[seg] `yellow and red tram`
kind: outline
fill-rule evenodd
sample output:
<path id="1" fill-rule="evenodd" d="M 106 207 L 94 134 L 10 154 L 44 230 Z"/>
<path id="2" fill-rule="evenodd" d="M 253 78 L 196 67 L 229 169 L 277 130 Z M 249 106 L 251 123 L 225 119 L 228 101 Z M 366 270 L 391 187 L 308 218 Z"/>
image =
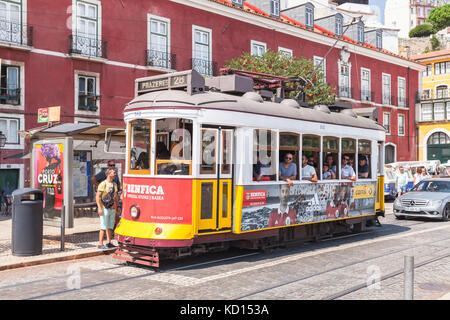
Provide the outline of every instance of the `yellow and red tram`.
<path id="1" fill-rule="evenodd" d="M 288 241 L 305 240 L 352 230 L 362 230 L 384 213 L 383 180 L 385 131 L 383 127 L 369 119 L 357 116 L 350 108 L 333 113 L 324 104 L 313 109 L 300 107 L 295 100 L 285 99 L 278 103 L 263 99 L 260 94 L 250 91 L 249 79 L 234 75 L 204 80 L 195 70 L 165 75 L 136 79 L 136 96 L 124 109 L 127 138 L 126 170 L 123 179 L 123 206 L 122 217 L 115 231 L 119 246 L 114 255 L 116 258 L 157 267 L 161 258 L 172 258 L 235 246 L 254 249 L 280 245 Z M 295 172 L 288 184 L 279 174 L 285 157 L 291 158 Z M 310 170 L 315 170 L 317 181 L 306 180 Z M 347 179 L 343 171 L 353 169 L 354 179 Z"/>

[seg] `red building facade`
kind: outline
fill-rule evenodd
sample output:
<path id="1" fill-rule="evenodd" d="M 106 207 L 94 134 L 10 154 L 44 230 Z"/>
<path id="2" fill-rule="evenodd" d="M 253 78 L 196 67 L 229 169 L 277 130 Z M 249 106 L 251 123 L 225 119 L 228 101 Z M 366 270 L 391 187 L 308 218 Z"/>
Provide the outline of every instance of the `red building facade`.
<path id="1" fill-rule="evenodd" d="M 134 97 L 134 78 L 194 68 L 206 75 L 212 75 L 229 60 L 246 52 L 261 53 L 269 49 L 321 61 L 332 47 L 338 42 L 325 58 L 324 69 L 327 83 L 337 88 L 337 99 L 352 103 L 361 115 L 374 116 L 388 129 L 387 144 L 393 148 L 396 161 L 415 160 L 414 129 L 415 98 L 419 83 L 418 76 L 423 67 L 414 62 L 377 48 L 372 44 L 344 37 L 337 41 L 336 30 L 326 30 L 318 25 L 308 26 L 306 21 L 299 21 L 282 12 L 275 15 L 257 8 L 252 1 L 234 4 L 227 0 L 120 0 L 116 1 L 84 0 L 0 0 L 0 53 L 2 78 L 0 97 L 0 130 L 7 134 L 7 143 L 1 154 L 0 170 L 17 170 L 19 177 L 19 187 L 27 186 L 30 178 L 29 160 L 25 154 L 29 149 L 29 142 L 18 134 L 18 130 L 28 130 L 39 126 L 37 119 L 37 108 L 61 105 L 61 122 L 92 122 L 104 125 L 123 126 L 122 113 L 124 105 Z"/>

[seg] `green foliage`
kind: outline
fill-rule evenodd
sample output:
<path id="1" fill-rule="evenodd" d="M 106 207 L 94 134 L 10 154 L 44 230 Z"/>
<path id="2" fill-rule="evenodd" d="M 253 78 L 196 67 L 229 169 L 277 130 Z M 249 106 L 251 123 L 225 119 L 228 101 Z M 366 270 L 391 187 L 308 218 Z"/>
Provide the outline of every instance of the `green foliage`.
<path id="1" fill-rule="evenodd" d="M 429 36 L 434 33 L 433 30 L 433 26 L 429 23 L 423 23 L 425 24 L 418 25 L 414 28 L 410 30 L 409 35 L 410 38 L 419 37 L 425 37 Z"/>
<path id="2" fill-rule="evenodd" d="M 431 51 L 429 47 L 427 45 L 423 52 L 424 53 L 429 53 Z"/>
<path id="3" fill-rule="evenodd" d="M 437 39 L 435 35 L 433 35 L 430 40 L 430 42 L 432 46 L 432 51 L 436 51 L 440 50 L 440 43 L 438 39 Z"/>
<path id="4" fill-rule="evenodd" d="M 433 28 L 433 33 L 435 33 L 449 26 L 450 26 L 450 4 L 447 4 L 442 6 L 434 8 L 430 13 L 429 17 L 427 18 L 426 22 L 432 24 Z"/>
<path id="5" fill-rule="evenodd" d="M 308 103 L 312 104 L 327 103 L 334 102 L 336 89 L 327 84 L 324 80 L 324 74 L 320 71 L 314 72 L 314 65 L 313 60 L 304 58 L 289 57 L 282 53 L 269 50 L 261 56 L 253 55 L 249 53 L 244 53 L 239 57 L 227 61 L 225 67 L 235 69 L 268 74 L 289 77 L 296 77 L 300 76 L 307 79 L 310 79 L 314 86 L 308 84 L 304 89 L 305 95 Z M 291 93 L 291 97 L 295 96 L 299 91 Z"/>

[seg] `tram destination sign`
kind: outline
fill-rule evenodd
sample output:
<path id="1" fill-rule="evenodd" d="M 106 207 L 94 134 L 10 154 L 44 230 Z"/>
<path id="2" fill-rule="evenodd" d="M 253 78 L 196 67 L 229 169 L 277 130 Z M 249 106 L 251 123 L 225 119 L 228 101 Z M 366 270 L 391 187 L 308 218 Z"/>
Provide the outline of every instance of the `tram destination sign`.
<path id="1" fill-rule="evenodd" d="M 189 94 L 192 94 L 197 91 L 202 91 L 204 87 L 204 79 L 199 73 L 194 70 L 190 70 L 188 71 L 175 73 L 142 78 L 136 79 L 136 94 L 139 95 L 150 92 L 155 91 L 175 89 L 182 89 L 186 88 Z"/>

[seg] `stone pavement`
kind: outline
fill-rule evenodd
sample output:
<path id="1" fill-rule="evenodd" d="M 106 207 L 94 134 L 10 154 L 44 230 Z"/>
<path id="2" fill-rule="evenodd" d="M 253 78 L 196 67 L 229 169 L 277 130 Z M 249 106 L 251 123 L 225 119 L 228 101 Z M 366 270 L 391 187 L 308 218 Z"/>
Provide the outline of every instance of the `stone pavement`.
<path id="1" fill-rule="evenodd" d="M 21 257 L 12 255 L 12 217 L 11 216 L 0 216 L 0 271 L 10 269 L 47 263 L 84 258 L 94 256 L 113 253 L 115 249 L 103 250 L 97 248 L 98 243 L 99 217 L 82 217 L 74 219 L 74 228 L 65 228 L 64 251 L 61 251 L 61 227 L 47 226 L 44 222 L 42 254 L 33 256 Z M 113 244 L 117 245 L 117 241 L 113 240 Z"/>

